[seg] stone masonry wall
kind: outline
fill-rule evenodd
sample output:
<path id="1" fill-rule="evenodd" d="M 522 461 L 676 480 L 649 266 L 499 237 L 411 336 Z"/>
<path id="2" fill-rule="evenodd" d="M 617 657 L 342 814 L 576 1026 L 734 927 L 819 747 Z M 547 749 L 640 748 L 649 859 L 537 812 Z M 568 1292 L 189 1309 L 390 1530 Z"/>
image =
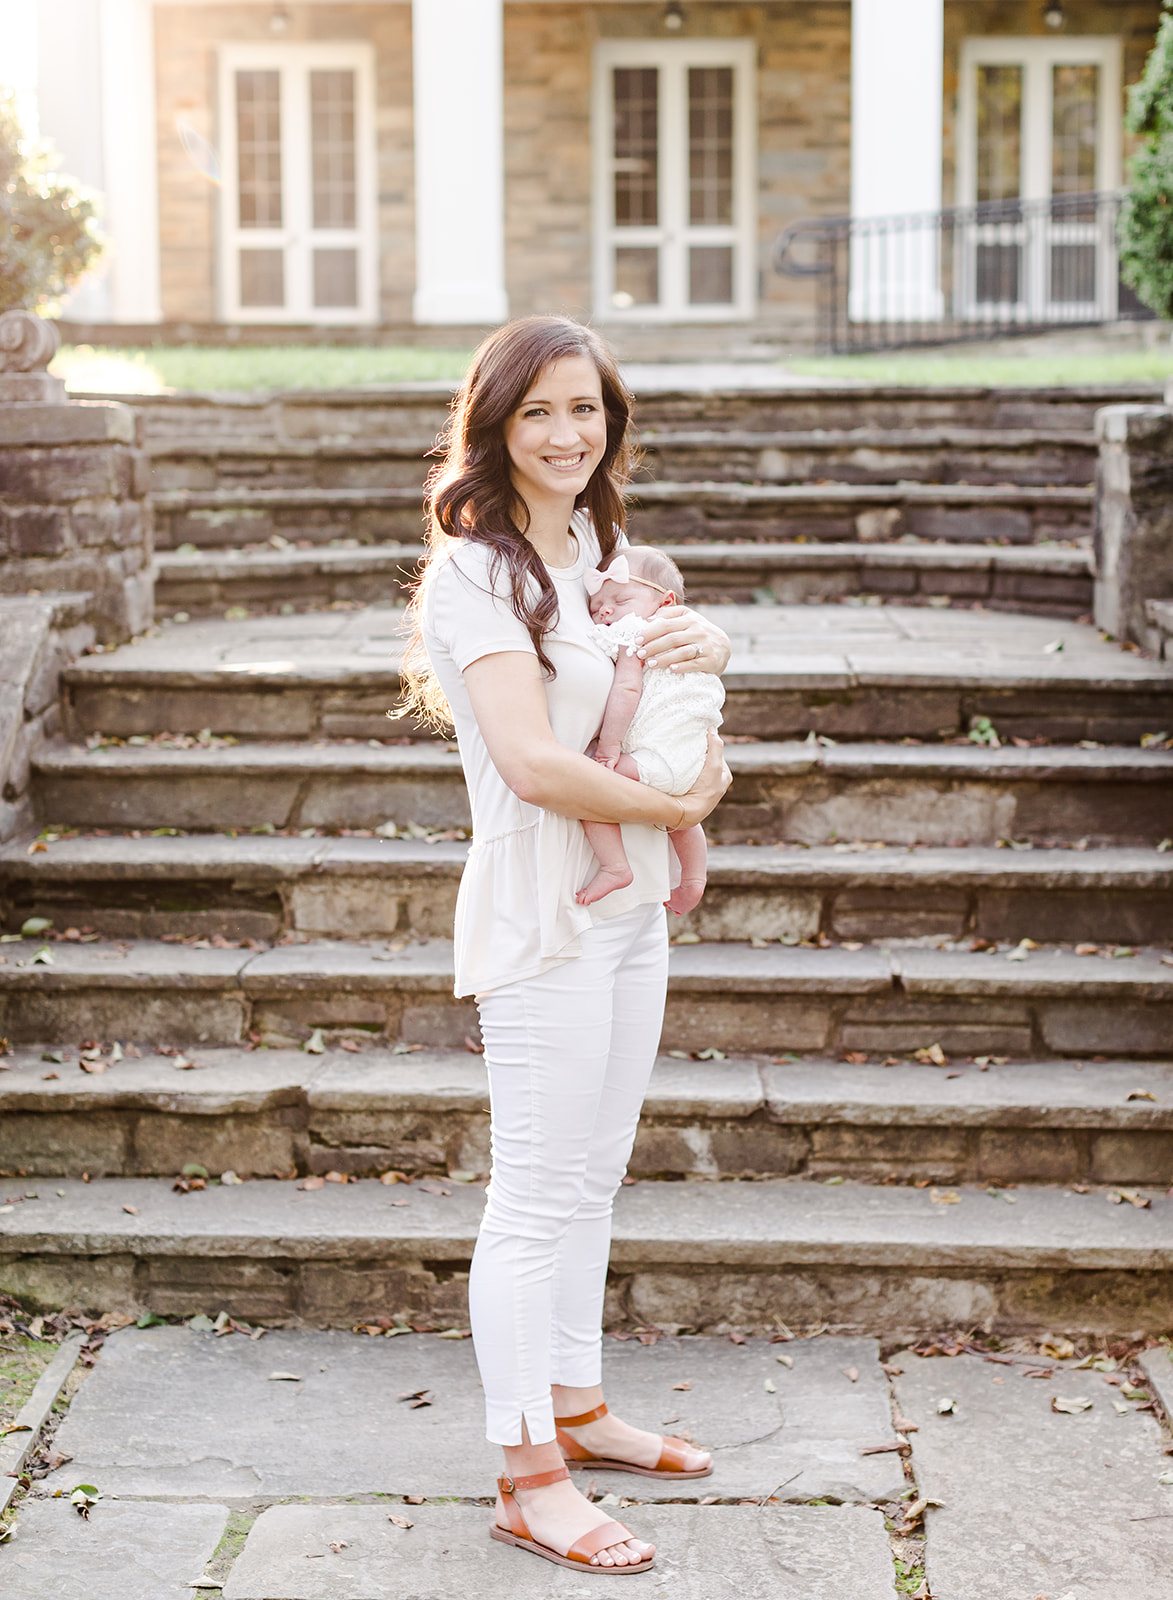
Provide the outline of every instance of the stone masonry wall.
<path id="1" fill-rule="evenodd" d="M 0 406 L 0 595 L 88 593 L 87 613 L 101 642 L 118 642 L 145 628 L 153 618 L 152 517 L 149 502 L 149 463 L 140 441 L 141 422 L 130 408 L 119 404 L 72 402 L 55 404 L 16 404 Z"/>
<path id="2" fill-rule="evenodd" d="M 0 598 L 0 843 L 32 824 L 30 765 L 42 744 L 59 730 L 58 678 L 61 668 L 95 642 L 95 629 L 85 616 L 85 596 Z"/>
<path id="3" fill-rule="evenodd" d="M 257 5 L 157 5 L 155 15 L 162 297 L 165 321 L 202 323 L 218 319 L 216 247 L 220 190 L 192 163 L 177 134 L 177 120 L 185 121 L 214 146 L 218 145 L 220 111 L 217 105 L 218 46 L 260 40 L 275 42 L 268 25 L 269 7 Z M 378 219 L 382 322 L 410 322 L 414 281 L 414 202 L 410 4 L 312 4 L 289 5 L 290 24 L 279 43 L 351 40 L 371 42 L 375 51 Z"/>
<path id="4" fill-rule="evenodd" d="M 1144 645 L 1159 653 L 1162 644 L 1146 603 L 1173 599 L 1173 410 L 1166 406 L 1131 404 L 1107 407 L 1097 412 L 1096 431 L 1099 444 L 1095 522 L 1095 619 L 1098 626 L 1119 640 Z"/>
<path id="5" fill-rule="evenodd" d="M 591 185 L 590 108 L 593 45 L 597 39 L 615 37 L 664 38 L 661 3 L 573 4 L 534 3 L 506 5 L 506 183 L 508 290 L 513 315 L 550 311 L 589 315 L 591 299 Z M 783 227 L 802 216 L 843 212 L 849 203 L 850 121 L 850 7 L 846 0 L 790 0 L 786 3 L 732 5 L 690 0 L 683 31 L 669 37 L 750 37 L 758 42 L 758 231 L 761 268 L 761 318 L 776 322 L 810 319 L 810 286 L 779 277 L 769 269 L 770 246 Z"/>

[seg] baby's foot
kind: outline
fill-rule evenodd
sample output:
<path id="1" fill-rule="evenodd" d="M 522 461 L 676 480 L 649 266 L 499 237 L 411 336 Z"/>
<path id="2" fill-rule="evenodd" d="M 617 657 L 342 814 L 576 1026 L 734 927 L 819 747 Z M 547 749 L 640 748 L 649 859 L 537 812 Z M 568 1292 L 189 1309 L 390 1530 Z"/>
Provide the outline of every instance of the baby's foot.
<path id="1" fill-rule="evenodd" d="M 699 905 L 706 887 L 706 880 L 703 878 L 694 880 L 683 880 L 673 891 L 666 903 L 667 907 L 676 915 L 681 916 L 694 909 Z"/>
<path id="2" fill-rule="evenodd" d="M 629 866 L 625 865 L 621 868 L 601 868 L 585 887 L 576 893 L 576 902 L 583 906 L 589 906 L 616 890 L 626 887 L 633 881 L 633 875 Z"/>

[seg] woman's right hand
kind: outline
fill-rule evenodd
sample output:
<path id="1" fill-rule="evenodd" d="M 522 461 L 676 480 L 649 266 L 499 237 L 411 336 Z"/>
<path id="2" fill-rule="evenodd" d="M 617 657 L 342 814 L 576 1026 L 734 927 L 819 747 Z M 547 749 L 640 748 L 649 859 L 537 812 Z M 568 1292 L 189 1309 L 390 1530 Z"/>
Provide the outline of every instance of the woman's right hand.
<path id="1" fill-rule="evenodd" d="M 715 808 L 732 783 L 732 776 L 723 756 L 723 742 L 715 732 L 710 732 L 705 763 L 694 787 L 679 798 L 684 808 L 684 817 L 676 832 L 691 827 L 703 821 Z"/>

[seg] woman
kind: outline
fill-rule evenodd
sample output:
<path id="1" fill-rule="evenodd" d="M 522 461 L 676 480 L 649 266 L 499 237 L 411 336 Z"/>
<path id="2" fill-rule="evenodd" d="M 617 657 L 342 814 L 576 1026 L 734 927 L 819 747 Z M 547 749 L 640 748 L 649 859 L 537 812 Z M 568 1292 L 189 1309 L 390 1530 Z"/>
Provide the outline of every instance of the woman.
<path id="1" fill-rule="evenodd" d="M 630 402 L 612 358 L 593 332 L 567 319 L 542 316 L 507 325 L 485 340 L 456 399 L 443 462 L 429 481 L 429 554 L 412 607 L 418 631 L 407 656 L 407 710 L 455 725 L 473 813 L 473 840 L 456 910 L 456 994 L 477 997 L 491 1092 L 493 1168 L 469 1284 L 471 1325 L 486 1398 L 488 1438 L 505 1448 L 493 1536 L 563 1565 L 616 1575 L 647 1570 L 655 1553 L 575 1490 L 564 1463 L 609 1465 L 657 1476 L 696 1477 L 712 1471 L 708 1454 L 629 1426 L 606 1412 L 601 1384 L 601 1324 L 613 1198 L 625 1169 L 661 1030 L 668 962 L 664 904 L 670 892 L 668 830 L 691 827 L 712 811 L 730 781 L 715 735 L 701 777 L 688 795 L 672 797 L 613 773 L 583 753 L 597 734 L 613 676 L 612 664 L 593 639 L 583 575 L 624 541 L 622 490 L 629 466 Z M 672 605 L 647 623 L 642 652 L 650 670 L 720 672 L 730 653 L 725 634 L 684 607 Z M 575 900 L 596 865 L 581 820 L 620 823 L 633 881 L 590 908 Z"/>

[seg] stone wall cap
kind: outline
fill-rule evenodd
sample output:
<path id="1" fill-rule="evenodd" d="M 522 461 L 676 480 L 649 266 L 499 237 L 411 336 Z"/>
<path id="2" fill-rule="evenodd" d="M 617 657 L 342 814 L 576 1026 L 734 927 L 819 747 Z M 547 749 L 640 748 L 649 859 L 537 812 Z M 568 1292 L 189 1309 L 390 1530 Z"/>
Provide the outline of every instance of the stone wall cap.
<path id="1" fill-rule="evenodd" d="M 1095 421 L 1096 439 L 1102 443 L 1121 443 L 1131 439 L 1150 437 L 1168 427 L 1173 421 L 1173 410 L 1168 406 L 1155 403 L 1129 403 L 1106 406 L 1096 412 Z"/>
<path id="2" fill-rule="evenodd" d="M 135 444 L 137 428 L 136 415 L 130 407 L 114 401 L 74 401 L 57 404 L 15 403 L 0 408 L 0 447 L 29 447 L 100 442 Z"/>

